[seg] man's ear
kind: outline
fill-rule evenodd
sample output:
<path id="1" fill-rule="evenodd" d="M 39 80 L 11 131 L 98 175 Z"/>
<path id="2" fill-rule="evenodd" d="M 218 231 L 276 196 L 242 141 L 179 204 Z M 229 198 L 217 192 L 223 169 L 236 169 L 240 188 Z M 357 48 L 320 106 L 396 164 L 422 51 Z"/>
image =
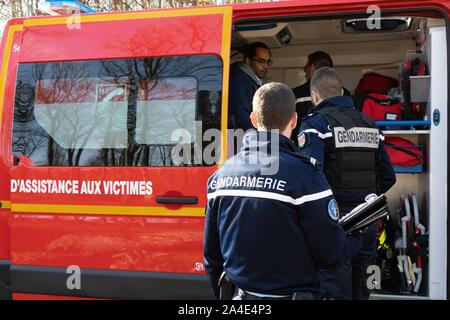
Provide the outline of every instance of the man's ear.
<path id="1" fill-rule="evenodd" d="M 318 69 L 317 67 L 313 62 L 310 67 L 311 78 L 313 76 L 311 75 L 315 75 L 314 74 Z"/>
<path id="2" fill-rule="evenodd" d="M 296 126 L 298 121 L 298 116 L 297 112 L 294 112 L 292 117 L 291 120 L 290 125 L 291 129 L 295 129 Z"/>
<path id="3" fill-rule="evenodd" d="M 256 113 L 252 112 L 251 111 L 250 118 L 251 122 L 254 128 L 255 127 L 257 130 L 259 127 L 259 125 Z"/>
<path id="4" fill-rule="evenodd" d="M 311 98 L 313 106 L 317 106 L 320 100 L 320 96 L 316 93 L 316 91 L 312 89 L 311 92 Z"/>

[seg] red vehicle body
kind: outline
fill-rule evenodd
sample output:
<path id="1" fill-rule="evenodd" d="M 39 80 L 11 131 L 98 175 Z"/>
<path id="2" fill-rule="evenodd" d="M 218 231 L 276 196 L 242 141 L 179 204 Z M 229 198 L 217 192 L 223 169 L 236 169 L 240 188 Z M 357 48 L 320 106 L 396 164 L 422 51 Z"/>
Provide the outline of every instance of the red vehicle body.
<path id="1" fill-rule="evenodd" d="M 419 13 L 433 7 L 446 15 L 450 10 L 450 1 L 419 1 L 305 0 L 241 5 L 85 15 L 80 17 L 81 29 L 67 29 L 67 17 L 42 17 L 10 20 L 6 26 L 1 46 L 0 107 L 0 263 L 3 298 L 26 299 L 59 298 L 63 296 L 103 298 L 212 298 L 203 268 L 203 235 L 206 181 L 226 157 L 226 139 L 228 87 L 232 25 L 236 21 L 277 17 L 291 17 L 363 13 L 369 4 L 376 4 L 383 10 L 413 11 Z M 221 158 L 215 166 L 36 166 L 29 158 L 13 156 L 12 139 L 16 82 L 19 66 L 40 63 L 157 57 L 195 56 L 204 54 L 218 56 L 222 62 L 222 75 L 220 128 L 222 132 Z M 85 194 L 66 192 L 32 192 L 25 186 L 12 186 L 12 182 L 19 184 L 27 180 L 78 181 L 79 187 L 83 184 L 94 188 Z M 136 194 L 121 191 L 112 195 L 98 189 L 107 181 L 152 181 L 144 193 Z M 74 288 L 67 287 L 67 280 L 72 275 L 69 266 L 78 266 L 81 271 L 81 286 Z"/>

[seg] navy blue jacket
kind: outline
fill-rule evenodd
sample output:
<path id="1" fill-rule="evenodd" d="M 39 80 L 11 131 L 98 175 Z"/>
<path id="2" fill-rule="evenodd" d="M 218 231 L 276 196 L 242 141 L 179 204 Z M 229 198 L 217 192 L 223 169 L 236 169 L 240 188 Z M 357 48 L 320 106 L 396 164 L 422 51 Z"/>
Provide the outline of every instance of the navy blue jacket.
<path id="1" fill-rule="evenodd" d="M 325 153 L 331 153 L 334 147 L 333 135 L 328 121 L 324 115 L 317 113 L 313 113 L 303 119 L 300 129 L 300 135 L 305 134 L 305 143 L 303 147 L 300 147 L 301 152 L 309 156 L 316 158 L 319 162 L 324 163 L 324 157 Z M 379 193 L 385 193 L 395 184 L 396 180 L 395 173 L 383 143 L 384 137 L 380 129 L 380 143 L 377 152 L 377 169 L 376 167 L 378 188 Z M 336 192 L 334 195 L 339 204 L 341 211 L 347 213 L 359 204 L 364 202 L 367 195 L 365 192 Z M 326 99 L 317 106 L 315 110 L 329 106 L 336 106 L 354 108 L 352 98 L 347 96 L 339 96 Z"/>
<path id="2" fill-rule="evenodd" d="M 252 69 L 246 64 L 242 62 L 236 62 L 231 65 L 230 70 L 229 93 L 228 122 L 228 129 L 242 129 L 245 131 L 255 127 L 251 124 L 250 115 L 252 108 L 252 100 L 256 91 L 262 84 L 261 80 L 257 78 Z"/>
<path id="3" fill-rule="evenodd" d="M 310 86 L 310 81 L 309 81 L 293 89 L 294 94 L 296 99 L 296 111 L 298 118 L 297 127 L 292 131 L 292 136 L 295 141 L 299 133 L 300 126 L 301 124 L 301 120 L 312 110 L 313 106 L 311 101 Z"/>
<path id="4" fill-rule="evenodd" d="M 301 291 L 309 291 L 321 295 L 319 287 L 319 268 L 334 268 L 355 255 L 361 247 L 361 236 L 346 236 L 342 228 L 337 222 L 338 214 L 335 210 L 335 201 L 329 185 L 323 173 L 301 157 L 292 141 L 284 136 L 262 132 L 253 131 L 246 134 L 244 138 L 244 146 L 238 154 L 226 161 L 222 167 L 211 176 L 208 182 L 208 200 L 206 212 L 204 251 L 205 266 L 214 294 L 218 297 L 218 279 L 223 270 L 235 285 L 244 290 L 263 294 L 286 295 Z M 279 139 L 279 152 L 272 148 Z M 279 168 L 274 172 L 268 172 L 274 168 Z"/>

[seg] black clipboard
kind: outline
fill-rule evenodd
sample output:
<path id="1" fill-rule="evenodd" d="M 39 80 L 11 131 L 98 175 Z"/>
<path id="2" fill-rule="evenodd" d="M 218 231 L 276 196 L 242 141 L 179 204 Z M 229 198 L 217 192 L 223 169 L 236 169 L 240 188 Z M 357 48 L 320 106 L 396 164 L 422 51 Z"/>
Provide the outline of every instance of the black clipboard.
<path id="1" fill-rule="evenodd" d="M 387 200 L 384 194 L 376 197 L 370 201 L 362 204 L 357 207 L 349 213 L 339 220 L 339 222 L 343 228 L 346 233 L 356 232 L 365 228 L 371 224 L 382 218 L 386 216 L 390 213 L 389 208 L 387 204 Z"/>

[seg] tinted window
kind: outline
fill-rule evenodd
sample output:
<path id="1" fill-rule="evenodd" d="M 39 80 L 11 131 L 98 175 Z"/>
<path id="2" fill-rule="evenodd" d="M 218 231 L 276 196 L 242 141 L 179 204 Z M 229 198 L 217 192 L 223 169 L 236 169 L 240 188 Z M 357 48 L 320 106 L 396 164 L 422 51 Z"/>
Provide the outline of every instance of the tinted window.
<path id="1" fill-rule="evenodd" d="M 189 157 L 181 164 L 173 161 L 171 154 L 173 149 L 180 141 L 176 133 L 182 131 L 189 137 L 182 141 L 193 154 L 195 145 L 205 147 L 202 137 L 207 129 L 220 129 L 222 74 L 222 63 L 219 57 L 212 55 L 199 56 L 65 62 L 29 64 L 19 65 L 15 102 L 13 133 L 13 153 L 30 158 L 36 166 L 153 166 L 204 165 L 204 161 Z"/>

